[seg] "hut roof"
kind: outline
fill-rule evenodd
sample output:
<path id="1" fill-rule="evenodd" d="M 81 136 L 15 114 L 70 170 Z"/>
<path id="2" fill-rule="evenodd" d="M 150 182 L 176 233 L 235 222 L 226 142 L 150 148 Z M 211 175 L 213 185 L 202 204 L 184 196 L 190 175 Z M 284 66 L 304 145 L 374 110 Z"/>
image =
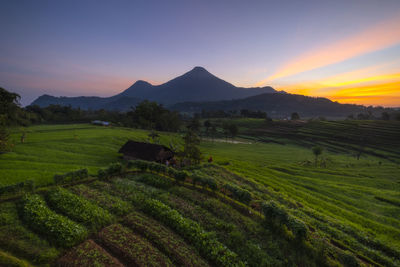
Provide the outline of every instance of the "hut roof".
<path id="1" fill-rule="evenodd" d="M 173 152 L 168 148 L 162 145 L 140 142 L 129 140 L 120 148 L 119 152 L 129 157 L 152 161 L 156 161 L 168 159 L 173 157 Z"/>

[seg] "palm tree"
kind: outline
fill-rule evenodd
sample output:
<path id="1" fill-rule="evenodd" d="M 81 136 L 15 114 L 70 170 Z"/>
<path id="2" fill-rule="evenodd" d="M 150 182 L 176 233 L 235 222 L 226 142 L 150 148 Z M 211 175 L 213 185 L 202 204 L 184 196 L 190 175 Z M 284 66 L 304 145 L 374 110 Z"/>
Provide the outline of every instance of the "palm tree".
<path id="1" fill-rule="evenodd" d="M 313 148 L 312 146 L 312 151 L 315 156 L 315 166 L 317 166 L 318 157 L 322 154 L 323 150 L 324 149 L 320 146 L 314 146 Z"/>

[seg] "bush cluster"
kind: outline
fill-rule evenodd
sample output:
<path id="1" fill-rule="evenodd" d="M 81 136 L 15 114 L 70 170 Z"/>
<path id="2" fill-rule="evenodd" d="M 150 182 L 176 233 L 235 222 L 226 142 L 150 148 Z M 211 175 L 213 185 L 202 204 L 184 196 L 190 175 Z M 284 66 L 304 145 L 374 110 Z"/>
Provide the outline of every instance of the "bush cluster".
<path id="1" fill-rule="evenodd" d="M 76 221 L 84 224 L 94 230 L 97 230 L 112 222 L 113 216 L 107 211 L 100 207 L 92 203 L 86 199 L 74 194 L 69 191 L 65 189 L 59 188 L 50 191 L 47 195 L 47 199 L 50 205 L 57 211 L 63 214 Z"/>
<path id="2" fill-rule="evenodd" d="M 63 247 L 70 247 L 84 240 L 88 234 L 86 229 L 82 226 L 65 217 L 58 214 L 49 209 L 44 200 L 39 195 L 35 194 L 36 195 L 28 195 L 23 198 L 20 204 L 20 211 L 22 218 L 31 228 L 47 237 L 56 244 Z"/>
<path id="3" fill-rule="evenodd" d="M 127 167 L 130 168 L 136 168 L 142 171 L 148 171 L 146 170 L 152 171 L 158 173 L 165 174 L 173 178 L 178 182 L 184 182 L 188 176 L 188 172 L 184 171 L 177 170 L 171 167 L 168 167 L 163 164 L 148 161 L 140 160 L 132 160 L 128 162 Z"/>
<path id="4" fill-rule="evenodd" d="M 35 186 L 34 185 L 34 181 L 32 180 L 26 180 L 25 182 L 21 182 L 14 184 L 6 186 L 0 187 L 0 196 L 7 193 L 16 193 L 26 191 L 30 192 L 34 191 Z"/>
<path id="5" fill-rule="evenodd" d="M 195 175 L 192 177 L 192 181 L 193 185 L 199 185 L 205 188 L 209 187 L 208 188 L 214 191 L 218 189 L 217 183 L 216 183 L 215 179 L 208 177 L 204 177 L 196 175 Z"/>
<path id="6" fill-rule="evenodd" d="M 204 257 L 211 261 L 217 266 L 245 266 L 238 258 L 237 254 L 231 251 L 218 241 L 213 233 L 205 232 L 198 223 L 184 217 L 180 213 L 159 201 L 154 199 L 145 199 L 141 204 L 142 210 L 147 213 L 150 214 L 158 220 L 164 223 L 173 229 L 196 247 Z"/>
<path id="7" fill-rule="evenodd" d="M 84 179 L 88 177 L 88 170 L 86 169 L 80 169 L 80 170 L 69 172 L 68 172 L 64 174 L 58 174 L 54 175 L 54 180 L 55 184 L 61 184 L 70 182 L 74 182 L 79 180 Z"/>
<path id="8" fill-rule="evenodd" d="M 252 198 L 251 194 L 250 192 L 246 190 L 233 185 L 227 184 L 226 184 L 222 187 L 228 192 L 229 192 L 232 198 L 237 200 L 245 204 L 249 204 L 251 202 Z"/>
<path id="9" fill-rule="evenodd" d="M 118 163 L 114 163 L 110 165 L 105 169 L 100 169 L 98 172 L 98 178 L 103 180 L 106 179 L 111 178 L 109 177 L 116 176 L 122 174 L 123 170 L 123 168 L 122 164 Z"/>
<path id="10" fill-rule="evenodd" d="M 289 230 L 291 230 L 296 239 L 301 240 L 307 239 L 308 229 L 305 223 L 289 215 L 284 208 L 279 205 L 274 201 L 264 202 L 261 206 L 262 211 L 265 217 L 266 222 L 270 225 L 277 226 L 281 226 L 286 225 Z"/>
<path id="11" fill-rule="evenodd" d="M 153 174 L 145 173 L 146 174 L 142 174 L 138 177 L 138 181 L 151 186 L 158 188 L 167 189 L 171 187 L 173 183 L 170 179 L 167 179 Z"/>

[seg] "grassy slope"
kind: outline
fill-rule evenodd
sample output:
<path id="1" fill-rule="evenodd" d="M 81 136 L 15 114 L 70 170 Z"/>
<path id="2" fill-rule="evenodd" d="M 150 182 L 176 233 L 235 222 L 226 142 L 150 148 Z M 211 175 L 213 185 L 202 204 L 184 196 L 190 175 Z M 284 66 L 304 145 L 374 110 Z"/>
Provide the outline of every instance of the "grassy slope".
<path id="1" fill-rule="evenodd" d="M 10 138 L 15 145 L 13 152 L 0 155 L 0 185 L 5 185 L 29 179 L 34 179 L 37 185 L 44 185 L 52 182 L 54 174 L 61 173 L 82 168 L 87 168 L 90 174 L 95 174 L 98 169 L 118 160 L 118 156 L 117 152 L 124 142 L 129 139 L 144 140 L 148 137 L 145 131 L 120 128 L 105 128 L 83 124 L 73 124 L 71 125 L 53 125 L 35 126 L 25 129 L 13 129 L 13 133 Z M 23 130 L 26 130 L 26 140 L 24 144 L 19 143 L 19 138 Z"/>
<path id="2" fill-rule="evenodd" d="M 267 186 L 294 201 L 299 202 L 306 207 L 327 217 L 335 223 L 350 226 L 377 237 L 381 242 L 400 250 L 400 208 L 392 204 L 376 200 L 375 195 L 393 199 L 400 199 L 400 167 L 394 163 L 370 156 L 364 156 L 358 162 L 354 157 L 326 152 L 325 156 L 330 159 L 326 168 L 318 168 L 311 166 L 302 166 L 300 163 L 306 160 L 313 160 L 311 150 L 293 145 L 263 144 L 233 144 L 204 142 L 201 147 L 206 157 L 211 154 L 216 162 L 224 164 L 229 163 L 226 168 L 256 182 Z M 1 184 L 7 184 L 28 179 L 35 179 L 38 185 L 52 182 L 52 176 L 56 173 L 87 167 L 90 173 L 94 173 L 97 169 L 117 160 L 117 151 L 126 140 L 130 138 L 145 140 L 147 136 L 146 131 L 117 128 L 103 128 L 83 124 L 79 125 L 65 125 L 37 126 L 28 128 L 26 144 L 17 143 L 20 131 L 11 136 L 16 145 L 13 153 L 1 155 L 0 168 Z M 162 142 L 168 144 L 170 139 L 177 138 L 173 135 L 162 136 Z M 381 161 L 382 165 L 377 164 Z"/>

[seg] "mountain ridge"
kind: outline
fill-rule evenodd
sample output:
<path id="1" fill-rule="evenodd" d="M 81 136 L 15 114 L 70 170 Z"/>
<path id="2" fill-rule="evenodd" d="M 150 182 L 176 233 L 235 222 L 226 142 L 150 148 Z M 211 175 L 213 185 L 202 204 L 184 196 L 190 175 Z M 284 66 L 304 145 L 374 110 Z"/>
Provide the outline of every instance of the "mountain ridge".
<path id="1" fill-rule="evenodd" d="M 131 106 L 135 105 L 138 100 L 149 100 L 158 102 L 166 105 L 170 105 L 181 102 L 194 101 L 214 101 L 236 99 L 264 93 L 275 93 L 276 91 L 270 86 L 249 88 L 237 87 L 219 78 L 207 71 L 205 68 L 197 66 L 185 73 L 160 85 L 153 85 L 146 81 L 138 80 L 130 87 L 118 94 L 107 98 L 95 97 L 54 97 L 47 95 L 42 95 L 30 104 L 44 107 L 51 104 L 70 105 L 73 107 L 79 107 L 83 109 L 95 109 L 102 108 L 109 109 L 126 110 L 130 108 L 125 105 L 118 107 L 114 102 L 123 101 L 126 105 L 126 101 L 120 99 L 124 97 L 128 97 L 134 100 Z"/>

